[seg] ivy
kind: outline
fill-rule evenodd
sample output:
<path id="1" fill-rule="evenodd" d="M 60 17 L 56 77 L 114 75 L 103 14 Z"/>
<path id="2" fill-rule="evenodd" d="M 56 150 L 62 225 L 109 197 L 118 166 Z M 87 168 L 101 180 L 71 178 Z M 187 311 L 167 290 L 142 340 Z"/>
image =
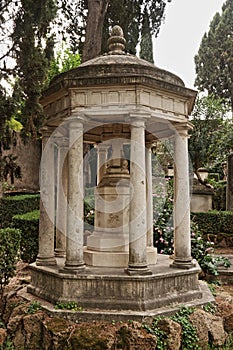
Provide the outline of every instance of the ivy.
<path id="1" fill-rule="evenodd" d="M 16 268 L 16 264 L 19 258 L 19 253 L 18 255 L 20 244 L 20 236 L 21 238 L 20 230 L 11 228 L 6 228 L 4 229 L 0 229 L 0 292 L 4 286 L 8 284 L 11 277 L 15 275 Z"/>
<path id="2" fill-rule="evenodd" d="M 172 320 L 178 323 L 182 326 L 182 338 L 181 349 L 184 350 L 201 350 L 201 348 L 197 345 L 198 339 L 196 331 L 189 319 L 189 316 L 193 313 L 194 309 L 192 308 L 182 307 L 175 315 L 171 317 Z"/>

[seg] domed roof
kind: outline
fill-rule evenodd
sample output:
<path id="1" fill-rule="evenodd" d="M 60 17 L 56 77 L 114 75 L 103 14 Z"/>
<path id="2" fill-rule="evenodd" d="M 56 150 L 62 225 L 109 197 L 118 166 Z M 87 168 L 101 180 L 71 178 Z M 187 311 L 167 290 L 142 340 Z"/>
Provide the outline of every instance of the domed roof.
<path id="1" fill-rule="evenodd" d="M 105 84 L 115 84 L 140 83 L 150 85 L 169 85 L 172 90 L 172 85 L 182 89 L 185 87 L 184 83 L 179 77 L 172 73 L 157 67 L 153 64 L 136 56 L 124 52 L 125 41 L 121 27 L 115 25 L 112 30 L 110 38 L 108 39 L 109 53 L 96 57 L 83 63 L 79 66 L 75 68 L 63 73 L 56 77 L 51 81 L 50 86 L 47 91 L 48 92 L 52 90 L 54 91 L 62 87 L 89 86 Z"/>

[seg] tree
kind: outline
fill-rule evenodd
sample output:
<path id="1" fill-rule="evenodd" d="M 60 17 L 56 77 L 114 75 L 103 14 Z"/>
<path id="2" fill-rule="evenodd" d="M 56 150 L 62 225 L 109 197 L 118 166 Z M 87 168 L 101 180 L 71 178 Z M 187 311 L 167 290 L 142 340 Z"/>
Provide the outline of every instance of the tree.
<path id="1" fill-rule="evenodd" d="M 1 13 L 0 20 L 0 37 L 2 41 L 0 63 L 0 78 L 4 79 L 4 85 L 0 84 L 1 94 L 1 99 L 4 95 L 5 101 L 4 106 L 9 106 L 1 113 L 2 127 L 7 120 L 15 114 L 17 110 L 21 109 L 20 120 L 24 125 L 24 132 L 28 135 L 36 136 L 36 132 L 41 124 L 42 116 L 42 110 L 39 103 L 39 99 L 46 79 L 50 60 L 53 56 L 53 37 L 50 33 L 51 29 L 50 25 L 56 14 L 56 0 L 40 0 L 36 1 L 30 0 L 13 1 L 3 0 L 0 4 Z M 4 87 L 8 81 L 8 88 Z"/>
<path id="2" fill-rule="evenodd" d="M 233 148 L 233 122 L 231 118 L 227 118 L 227 112 L 229 111 L 229 107 L 225 106 L 221 98 L 216 98 L 212 95 L 200 97 L 198 97 L 192 114 L 191 121 L 194 125 L 189 142 L 189 154 L 191 158 L 194 171 L 198 176 L 198 170 L 200 167 L 213 168 L 220 168 L 223 161 L 226 160 L 229 153 Z"/>
<path id="3" fill-rule="evenodd" d="M 210 24 L 209 32 L 204 34 L 200 46 L 198 53 L 195 57 L 196 73 L 197 74 L 195 84 L 201 92 L 202 91 L 207 90 L 210 94 L 230 100 L 231 106 L 233 111 L 233 20 L 232 22 L 233 14 L 233 4 L 232 0 L 227 0 L 222 7 L 222 14 L 216 13 Z"/>
<path id="4" fill-rule="evenodd" d="M 56 12 L 55 0 L 37 0 L 36 2 L 33 0 L 21 0 L 21 6 L 18 11 L 14 20 L 14 26 L 12 35 L 15 51 L 14 49 L 17 65 L 15 70 L 17 74 L 19 85 L 22 91 L 22 98 L 25 102 L 23 108 L 22 114 L 25 118 L 24 123 L 26 132 L 35 136 L 39 126 L 40 126 L 43 114 L 39 101 L 45 80 L 46 80 L 50 61 L 53 56 L 53 36 L 49 34 L 51 21 L 55 18 Z"/>
<path id="5" fill-rule="evenodd" d="M 147 13 L 149 21 L 149 25 L 150 35 L 157 36 L 163 19 L 166 3 L 172 0 L 83 0 L 78 0 L 74 3 L 70 0 L 59 0 L 59 10 L 66 19 L 67 23 L 65 30 L 62 30 L 62 34 L 72 43 L 72 47 L 84 56 L 84 60 L 90 59 L 101 53 L 107 52 L 107 40 L 109 36 L 109 29 L 117 24 L 122 27 L 127 43 L 126 51 L 136 55 L 136 48 L 141 38 L 144 16 L 144 9 L 147 8 Z M 76 22 L 79 17 L 79 23 Z M 93 46 L 93 39 L 95 42 Z"/>
<path id="6" fill-rule="evenodd" d="M 148 12 L 146 6 L 144 12 L 143 16 L 142 29 L 141 35 L 140 50 L 140 57 L 152 63 L 154 63 L 153 56 L 153 47 L 151 31 L 150 27 L 149 18 Z"/>
<path id="7" fill-rule="evenodd" d="M 91 58 L 93 58 L 101 54 L 102 39 L 103 25 L 108 6 L 110 0 L 88 0 L 88 9 L 86 29 L 85 42 L 83 48 L 82 57 L 82 61 L 84 62 Z"/>

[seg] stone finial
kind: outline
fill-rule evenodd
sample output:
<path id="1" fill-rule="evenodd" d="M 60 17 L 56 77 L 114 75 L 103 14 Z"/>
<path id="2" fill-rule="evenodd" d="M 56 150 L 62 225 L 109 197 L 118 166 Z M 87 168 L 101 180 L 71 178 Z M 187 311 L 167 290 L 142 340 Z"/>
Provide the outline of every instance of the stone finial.
<path id="1" fill-rule="evenodd" d="M 112 28 L 112 29 L 110 37 L 108 40 L 109 54 L 125 54 L 124 50 L 125 48 L 126 40 L 125 40 L 123 31 L 121 27 L 117 25 Z"/>

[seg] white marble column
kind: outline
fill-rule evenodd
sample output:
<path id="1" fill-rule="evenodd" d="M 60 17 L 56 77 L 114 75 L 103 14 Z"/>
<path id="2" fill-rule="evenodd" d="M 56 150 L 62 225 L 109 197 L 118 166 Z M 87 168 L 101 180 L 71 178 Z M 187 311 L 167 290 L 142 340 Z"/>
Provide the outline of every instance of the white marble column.
<path id="1" fill-rule="evenodd" d="M 56 239 L 55 256 L 60 257 L 65 257 L 66 251 L 66 237 L 67 215 L 67 189 L 68 173 L 67 175 L 68 169 L 68 138 L 60 136 L 56 141 L 57 147 L 57 191 L 56 214 Z"/>
<path id="2" fill-rule="evenodd" d="M 174 262 L 170 265 L 171 267 L 190 268 L 194 266 L 191 255 L 190 219 L 190 199 L 189 176 L 188 147 L 188 124 L 177 127 L 175 137 L 175 148 L 174 165 L 175 169 L 174 180 L 174 246 Z"/>
<path id="3" fill-rule="evenodd" d="M 149 247 L 153 247 L 153 207 L 152 186 L 152 166 L 151 153 L 151 149 L 152 143 L 147 143 L 146 146 L 146 170 L 147 190 L 147 246 Z"/>
<path id="4" fill-rule="evenodd" d="M 83 269 L 85 266 L 83 258 L 83 214 L 84 208 L 83 201 L 84 197 L 83 190 L 83 123 L 78 119 L 72 119 L 69 123 L 69 143 L 68 166 L 68 193 L 67 216 L 67 227 L 66 250 L 66 259 L 63 271 L 72 272 L 77 272 Z"/>
<path id="5" fill-rule="evenodd" d="M 130 172 L 131 195 L 130 198 L 130 212 L 129 235 L 129 262 L 126 271 L 129 275 L 152 274 L 147 265 L 147 219 L 146 208 L 147 204 L 146 193 L 146 178 L 145 147 L 145 122 L 143 119 L 133 118 L 131 126 L 131 139 Z"/>
<path id="6" fill-rule="evenodd" d="M 52 136 L 51 137 L 52 131 L 49 127 L 45 127 L 41 129 L 42 137 L 42 153 L 40 173 L 40 208 L 39 231 L 39 250 L 36 262 L 36 265 L 41 266 L 52 265 L 56 265 L 56 260 L 54 256 L 54 232 L 55 210 L 54 166 L 54 142 Z"/>
<path id="7" fill-rule="evenodd" d="M 106 164 L 108 157 L 108 150 L 110 146 L 104 143 L 100 143 L 96 146 L 97 150 L 97 186 L 98 186 L 103 177 L 103 176 L 105 173 L 106 168 Z"/>

